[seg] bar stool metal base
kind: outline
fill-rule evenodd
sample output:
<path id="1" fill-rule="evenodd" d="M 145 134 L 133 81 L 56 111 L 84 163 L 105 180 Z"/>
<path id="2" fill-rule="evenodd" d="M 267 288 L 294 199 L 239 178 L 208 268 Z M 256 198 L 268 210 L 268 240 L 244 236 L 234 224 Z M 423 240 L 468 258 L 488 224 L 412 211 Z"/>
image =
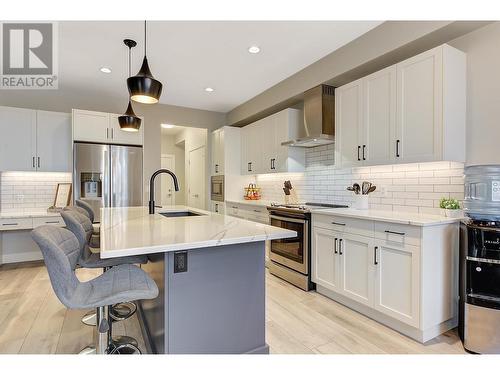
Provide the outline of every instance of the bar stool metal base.
<path id="1" fill-rule="evenodd" d="M 110 313 L 111 318 L 116 321 L 121 321 L 129 318 L 136 312 L 137 308 L 136 304 L 132 302 L 127 302 L 114 305 L 111 310 Z M 89 326 L 96 326 L 96 312 L 92 310 L 87 312 L 81 319 L 82 323 Z"/>

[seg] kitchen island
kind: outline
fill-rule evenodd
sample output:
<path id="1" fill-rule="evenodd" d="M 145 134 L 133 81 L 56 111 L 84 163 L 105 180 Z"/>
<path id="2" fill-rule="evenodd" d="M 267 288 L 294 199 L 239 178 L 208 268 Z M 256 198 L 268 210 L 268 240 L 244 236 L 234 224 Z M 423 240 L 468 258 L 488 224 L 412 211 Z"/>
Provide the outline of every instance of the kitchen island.
<path id="1" fill-rule="evenodd" d="M 141 266 L 157 283 L 160 293 L 155 300 L 139 301 L 139 318 L 149 350 L 154 353 L 189 354 L 269 353 L 265 339 L 265 240 L 295 237 L 296 232 L 183 206 L 173 206 L 160 209 L 154 214 L 150 215 L 147 207 L 101 208 L 101 258 L 148 254 L 149 264 Z"/>

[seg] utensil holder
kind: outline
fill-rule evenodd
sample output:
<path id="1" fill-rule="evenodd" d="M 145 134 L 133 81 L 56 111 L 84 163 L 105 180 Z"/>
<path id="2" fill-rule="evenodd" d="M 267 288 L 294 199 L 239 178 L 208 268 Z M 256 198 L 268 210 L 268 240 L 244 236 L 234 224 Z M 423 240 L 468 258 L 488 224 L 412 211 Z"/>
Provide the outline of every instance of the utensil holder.
<path id="1" fill-rule="evenodd" d="M 361 210 L 367 210 L 369 207 L 368 195 L 356 195 L 355 193 L 353 201 L 353 208 Z"/>

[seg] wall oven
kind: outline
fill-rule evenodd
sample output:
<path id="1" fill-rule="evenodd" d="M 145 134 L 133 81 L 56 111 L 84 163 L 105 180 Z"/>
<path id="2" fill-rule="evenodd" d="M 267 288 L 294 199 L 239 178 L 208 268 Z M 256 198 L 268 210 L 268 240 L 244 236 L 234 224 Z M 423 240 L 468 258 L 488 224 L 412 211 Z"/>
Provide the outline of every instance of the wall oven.
<path id="1" fill-rule="evenodd" d="M 216 201 L 224 202 L 224 176 L 222 175 L 211 176 L 211 200 Z"/>

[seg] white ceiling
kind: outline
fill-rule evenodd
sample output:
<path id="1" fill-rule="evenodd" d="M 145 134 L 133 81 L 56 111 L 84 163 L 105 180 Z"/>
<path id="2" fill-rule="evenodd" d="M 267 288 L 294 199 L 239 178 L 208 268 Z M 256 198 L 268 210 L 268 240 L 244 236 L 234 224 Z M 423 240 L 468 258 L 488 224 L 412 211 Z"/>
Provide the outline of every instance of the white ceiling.
<path id="1" fill-rule="evenodd" d="M 164 84 L 160 103 L 224 112 L 230 110 L 377 26 L 382 22 L 362 21 L 251 21 L 218 22 L 213 21 L 148 21 L 148 58 L 152 74 Z M 74 90 L 77 94 L 122 97 L 126 100 L 127 49 L 121 41 L 125 38 L 132 38 L 139 43 L 133 50 L 132 75 L 138 72 L 143 55 L 143 21 L 68 21 L 59 23 L 59 89 Z M 261 49 L 260 54 L 250 54 L 247 50 L 250 45 L 258 45 Z M 105 75 L 98 70 L 103 66 L 110 67 L 113 73 Z M 212 87 L 216 90 L 211 93 L 204 92 L 204 87 Z"/>

